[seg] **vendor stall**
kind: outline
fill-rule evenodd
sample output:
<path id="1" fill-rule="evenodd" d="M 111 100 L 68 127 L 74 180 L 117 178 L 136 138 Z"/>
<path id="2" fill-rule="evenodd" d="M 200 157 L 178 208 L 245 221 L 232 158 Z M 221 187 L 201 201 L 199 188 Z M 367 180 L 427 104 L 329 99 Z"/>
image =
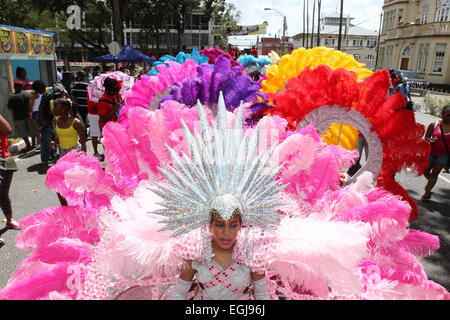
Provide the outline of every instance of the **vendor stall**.
<path id="1" fill-rule="evenodd" d="M 4 25 L 0 25 L 0 98 L 0 113 L 12 124 L 12 118 L 11 113 L 6 107 L 9 94 L 14 91 L 14 78 L 16 78 L 16 71 L 17 67 L 21 67 L 25 69 L 27 73 L 27 77 L 30 81 L 41 80 L 48 86 L 52 86 L 56 79 L 55 50 L 54 46 L 53 33 L 9 26 Z"/>

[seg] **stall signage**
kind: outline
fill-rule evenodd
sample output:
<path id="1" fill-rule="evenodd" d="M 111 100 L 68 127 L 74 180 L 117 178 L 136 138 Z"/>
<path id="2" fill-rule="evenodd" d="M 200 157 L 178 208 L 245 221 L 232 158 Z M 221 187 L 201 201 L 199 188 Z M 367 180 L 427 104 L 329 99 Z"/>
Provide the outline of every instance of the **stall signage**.
<path id="1" fill-rule="evenodd" d="M 0 55 L 1 53 L 8 54 L 15 53 L 14 47 L 13 36 L 12 31 L 7 29 L 1 28 L 0 29 L 0 39 L 1 43 L 0 50 Z"/>
<path id="2" fill-rule="evenodd" d="M 54 45 L 53 36 L 50 34 L 36 32 L 35 30 L 29 30 L 4 26 L 0 26 L 0 54 L 28 55 L 50 56 L 54 56 Z"/>

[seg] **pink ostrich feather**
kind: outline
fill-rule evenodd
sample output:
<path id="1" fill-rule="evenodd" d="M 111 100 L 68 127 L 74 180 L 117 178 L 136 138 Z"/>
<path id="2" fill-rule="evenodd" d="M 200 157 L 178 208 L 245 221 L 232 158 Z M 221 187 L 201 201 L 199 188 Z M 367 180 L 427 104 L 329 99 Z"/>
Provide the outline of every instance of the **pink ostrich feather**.
<path id="1" fill-rule="evenodd" d="M 49 293 L 53 291 L 67 293 L 68 289 L 67 286 L 67 282 L 70 275 L 68 271 L 74 264 L 70 263 L 61 263 L 48 270 L 36 273 L 25 279 L 23 279 L 12 284 L 11 287 L 6 287 L 0 291 L 0 298 L 11 300 L 30 300 L 43 299 L 48 297 Z M 76 290 L 69 296 L 73 299 L 76 297 Z"/>
<path id="2" fill-rule="evenodd" d="M 154 127 L 154 121 L 152 124 L 152 118 L 156 114 L 142 108 L 134 108 L 129 110 L 129 120 L 128 131 L 130 135 L 135 142 L 136 154 L 138 158 L 138 164 L 142 171 L 145 171 L 140 163 L 145 163 L 145 166 L 152 172 L 148 172 L 149 177 L 159 174 L 157 167 L 160 163 L 155 153 L 152 149 L 152 142 L 160 131 L 158 131 L 158 127 Z"/>
<path id="3" fill-rule="evenodd" d="M 111 177 L 106 175 L 102 169 L 99 160 L 86 154 L 75 151 L 72 151 L 63 157 L 52 167 L 47 172 L 46 181 L 46 185 L 62 195 L 71 205 L 80 205 L 84 206 L 86 210 L 91 210 L 95 211 L 104 206 L 109 204 L 108 194 L 115 193 L 117 189 Z"/>
<path id="4" fill-rule="evenodd" d="M 178 240 L 170 237 L 173 232 L 158 232 L 163 226 L 161 222 L 164 217 L 148 213 L 161 207 L 157 204 L 161 199 L 148 188 L 149 184 L 143 183 L 136 190 L 135 197 L 124 200 L 118 197 L 112 199 L 112 207 L 118 216 L 112 216 L 108 214 L 102 215 L 102 222 L 108 227 L 108 237 L 102 244 L 103 249 L 97 257 L 97 262 L 106 274 L 120 273 L 122 276 L 136 279 L 150 275 L 175 276 L 180 272 L 183 259 L 174 254 L 173 247 Z"/>
<path id="5" fill-rule="evenodd" d="M 25 279 L 36 273 L 51 269 L 56 265 L 62 263 L 77 263 L 86 264 L 90 262 L 92 246 L 90 244 L 84 243 L 77 239 L 62 238 L 45 247 L 38 248 L 27 258 L 19 264 L 12 277 L 9 279 L 8 284 L 12 284 Z"/>
<path id="6" fill-rule="evenodd" d="M 323 298 L 327 297 L 329 291 L 327 285 L 338 291 L 360 292 L 363 284 L 358 277 L 357 267 L 361 260 L 367 256 L 368 252 L 366 246 L 369 230 L 364 223 L 348 223 L 311 218 L 288 218 L 282 220 L 277 231 L 278 241 L 273 251 L 269 268 L 273 272 L 282 278 L 286 278 L 292 283 L 311 291 Z"/>
<path id="7" fill-rule="evenodd" d="M 108 174 L 114 175 L 116 185 L 126 193 L 131 193 L 137 186 L 141 180 L 148 178 L 147 174 L 141 172 L 137 160 L 136 154 L 135 141 L 129 134 L 127 128 L 115 122 L 109 122 L 103 129 L 103 133 L 104 137 L 102 142 L 105 147 L 105 161 L 106 165 L 105 170 Z"/>
<path id="8" fill-rule="evenodd" d="M 191 59 L 188 59 L 182 64 L 172 61 L 168 62 L 169 66 L 163 64 L 158 66 L 159 74 L 150 76 L 144 75 L 133 86 L 128 96 L 124 107 L 121 111 L 119 118 L 119 123 L 126 123 L 128 120 L 128 110 L 137 107 L 141 107 L 147 110 L 156 105 L 152 100 L 164 92 L 168 94 L 168 91 L 175 82 L 184 80 L 184 79 L 198 75 L 195 61 Z"/>
<path id="9" fill-rule="evenodd" d="M 94 244 L 99 240 L 97 215 L 89 212 L 84 212 L 81 208 L 75 207 L 67 206 L 61 207 L 48 208 L 20 220 L 22 229 L 16 239 L 16 246 L 21 249 L 32 248 L 41 248 L 49 245 L 61 238 L 66 238 L 79 239 L 84 242 Z"/>

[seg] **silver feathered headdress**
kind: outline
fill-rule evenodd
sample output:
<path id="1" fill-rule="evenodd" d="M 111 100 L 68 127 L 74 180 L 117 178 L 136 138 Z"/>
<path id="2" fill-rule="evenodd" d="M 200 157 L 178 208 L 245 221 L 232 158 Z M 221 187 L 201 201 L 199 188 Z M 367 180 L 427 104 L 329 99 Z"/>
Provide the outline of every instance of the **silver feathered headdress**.
<path id="1" fill-rule="evenodd" d="M 184 137 L 190 152 L 190 157 L 183 153 L 182 157 L 166 144 L 168 150 L 173 163 L 167 170 L 157 168 L 170 184 L 155 183 L 160 188 L 152 190 L 165 200 L 160 205 L 166 208 L 152 212 L 169 218 L 161 222 L 167 224 L 162 230 L 174 230 L 173 237 L 183 234 L 208 224 L 210 220 L 210 211 L 216 210 L 224 220 L 230 219 L 234 211 L 238 209 L 243 222 L 247 226 L 255 225 L 267 229 L 276 224 L 280 216 L 275 210 L 281 206 L 277 194 L 288 185 L 280 185 L 280 180 L 274 180 L 283 166 L 271 167 L 267 165 L 276 146 L 275 144 L 264 154 L 256 155 L 259 138 L 259 123 L 250 138 L 243 128 L 243 107 L 241 102 L 233 128 L 227 128 L 227 122 L 224 98 L 221 92 L 217 108 L 217 122 L 210 126 L 203 106 L 198 101 L 198 115 L 201 131 L 201 137 L 196 130 L 193 136 L 183 120 Z"/>

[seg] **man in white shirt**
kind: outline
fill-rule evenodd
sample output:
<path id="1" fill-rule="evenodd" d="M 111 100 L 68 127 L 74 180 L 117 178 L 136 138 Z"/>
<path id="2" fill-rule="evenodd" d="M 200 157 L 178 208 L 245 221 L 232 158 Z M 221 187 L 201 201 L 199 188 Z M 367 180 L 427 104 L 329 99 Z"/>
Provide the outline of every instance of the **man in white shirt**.
<path id="1" fill-rule="evenodd" d="M 57 82 L 60 83 L 61 83 L 63 79 L 62 70 L 59 66 L 57 69 L 56 75 L 57 77 Z"/>

